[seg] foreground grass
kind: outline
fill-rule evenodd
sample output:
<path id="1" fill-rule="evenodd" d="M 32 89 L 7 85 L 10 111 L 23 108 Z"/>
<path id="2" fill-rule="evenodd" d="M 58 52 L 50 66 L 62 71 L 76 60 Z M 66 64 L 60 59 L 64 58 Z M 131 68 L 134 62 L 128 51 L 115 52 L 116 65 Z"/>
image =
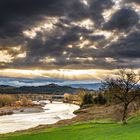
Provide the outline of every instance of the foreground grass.
<path id="1" fill-rule="evenodd" d="M 73 125 L 57 128 L 46 129 L 42 130 L 39 132 L 32 132 L 27 134 L 23 134 L 17 133 L 18 134 L 13 134 L 10 136 L 4 137 L 0 137 L 0 140 L 140 140 L 140 116 L 139 116 L 129 119 L 129 121 L 128 125 L 124 125 L 120 124 L 103 122 L 95 122 L 81 123 Z"/>

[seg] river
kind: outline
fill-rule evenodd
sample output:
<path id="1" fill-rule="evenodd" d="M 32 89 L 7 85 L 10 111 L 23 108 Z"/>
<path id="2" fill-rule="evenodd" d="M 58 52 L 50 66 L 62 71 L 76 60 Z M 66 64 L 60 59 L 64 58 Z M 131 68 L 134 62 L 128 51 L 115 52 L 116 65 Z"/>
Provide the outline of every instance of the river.
<path id="1" fill-rule="evenodd" d="M 15 114 L 11 115 L 3 116 L 0 117 L 0 134 L 1 134 L 23 130 L 35 127 L 42 124 L 52 124 L 58 122 L 60 120 L 66 119 L 70 119 L 76 116 L 72 113 L 76 110 L 79 109 L 79 106 L 71 104 L 69 104 L 58 102 L 49 103 L 48 101 L 44 101 L 47 103 L 44 107 L 43 106 L 44 112 L 37 113 Z"/>

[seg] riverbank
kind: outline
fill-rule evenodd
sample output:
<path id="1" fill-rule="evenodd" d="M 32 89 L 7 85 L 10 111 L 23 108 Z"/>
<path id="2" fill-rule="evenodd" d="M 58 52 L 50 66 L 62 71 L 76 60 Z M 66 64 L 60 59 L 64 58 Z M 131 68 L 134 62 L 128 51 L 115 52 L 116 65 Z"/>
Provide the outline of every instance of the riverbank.
<path id="1" fill-rule="evenodd" d="M 80 108 L 79 107 L 75 105 L 71 104 L 67 104 L 59 102 L 48 103 L 50 102 L 48 101 L 45 102 L 47 103 L 43 108 L 43 112 L 32 113 L 30 112 L 28 113 L 22 112 L 11 115 L 1 116 L 0 119 L 0 133 L 6 133 L 18 131 L 24 130 L 46 124 L 53 124 L 61 120 L 70 119 L 76 116 L 72 113 L 76 110 Z M 29 112 L 29 109 L 28 110 Z"/>
<path id="2" fill-rule="evenodd" d="M 40 104 L 35 104 L 31 106 L 5 106 L 0 108 L 0 116 L 9 115 L 16 114 L 31 113 L 36 113 L 43 112 L 43 106 Z"/>

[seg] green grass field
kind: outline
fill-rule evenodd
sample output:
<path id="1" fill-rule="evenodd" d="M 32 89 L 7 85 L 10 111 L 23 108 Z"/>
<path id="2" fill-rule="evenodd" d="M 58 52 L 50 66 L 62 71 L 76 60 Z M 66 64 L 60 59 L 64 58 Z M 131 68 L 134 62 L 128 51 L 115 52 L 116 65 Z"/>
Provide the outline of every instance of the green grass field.
<path id="1" fill-rule="evenodd" d="M 113 123 L 101 122 L 93 122 L 81 123 L 73 125 L 58 128 L 54 128 L 43 130 L 42 130 L 39 132 L 32 132 L 28 134 L 22 134 L 16 133 L 18 134 L 13 134 L 10 136 L 5 137 L 1 137 L 0 140 L 140 140 L 140 116 L 137 116 L 137 117 L 129 119 L 129 121 L 128 125 L 117 124 Z"/>

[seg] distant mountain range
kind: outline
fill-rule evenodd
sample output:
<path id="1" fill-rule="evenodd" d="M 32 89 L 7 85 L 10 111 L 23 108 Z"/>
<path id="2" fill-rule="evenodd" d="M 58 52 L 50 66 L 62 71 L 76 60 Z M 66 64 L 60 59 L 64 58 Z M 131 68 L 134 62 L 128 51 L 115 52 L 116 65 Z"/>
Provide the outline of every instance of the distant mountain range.
<path id="1" fill-rule="evenodd" d="M 12 87 L 18 87 L 16 88 L 23 87 L 36 87 L 50 85 L 53 83 L 54 85 L 65 86 L 71 87 L 74 88 L 82 88 L 89 89 L 98 90 L 101 84 L 100 81 L 80 80 L 68 80 L 64 79 L 48 78 L 32 78 L 34 79 L 26 78 L 21 78 L 5 77 L 0 77 L 0 85 L 4 85 Z"/>
<path id="2" fill-rule="evenodd" d="M 25 86 L 17 87 L 5 85 L 0 85 L 0 93 L 3 94 L 3 93 L 8 94 L 47 94 L 45 93 L 50 94 L 60 94 L 69 93 L 73 93 L 77 92 L 78 89 L 81 88 L 89 90 L 94 90 L 92 89 L 96 90 L 99 89 L 100 84 L 99 83 L 95 83 L 93 84 L 72 84 L 69 86 L 62 86 L 55 84 L 51 84 L 43 86 Z"/>
<path id="3" fill-rule="evenodd" d="M 61 86 L 54 84 L 48 84 L 50 85 L 40 86 L 25 86 L 19 87 L 9 86 L 1 85 L 0 88 L 0 93 L 11 94 L 47 94 L 45 93 L 50 94 L 59 94 L 70 93 L 74 93 L 78 90 L 75 88 L 74 88 L 67 86 Z"/>

